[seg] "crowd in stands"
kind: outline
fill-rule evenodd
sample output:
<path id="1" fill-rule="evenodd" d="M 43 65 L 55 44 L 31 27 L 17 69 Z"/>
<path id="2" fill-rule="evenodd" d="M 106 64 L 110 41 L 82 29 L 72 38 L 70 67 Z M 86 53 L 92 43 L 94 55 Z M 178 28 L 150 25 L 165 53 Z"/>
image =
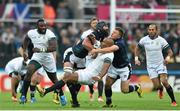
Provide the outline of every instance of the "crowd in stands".
<path id="1" fill-rule="evenodd" d="M 31 23 L 23 23 L 23 26 L 19 26 L 19 24 L 15 22 L 0 22 L 0 60 L 1 62 L 0 67 L 4 67 L 7 62 L 8 61 L 13 58 L 17 56 L 19 56 L 17 50 L 21 45 L 24 37 L 29 29 L 34 28 L 35 25 Z M 49 22 L 49 28 L 56 34 L 58 42 L 58 67 L 62 67 L 62 57 L 65 50 L 69 47 L 73 46 L 79 39 L 83 31 L 87 29 L 88 28 L 85 24 L 84 27 L 78 27 L 76 28 L 71 25 L 73 24 L 67 23 L 55 23 L 54 21 L 50 21 L 52 22 Z M 161 36 L 162 36 L 167 40 L 171 47 L 174 53 L 174 58 L 170 61 L 173 63 L 180 63 L 180 24 L 171 24 L 168 23 L 164 24 L 159 24 L 159 28 L 160 28 L 159 32 Z M 68 2 L 65 0 L 60 1 L 62 2 L 56 2 L 56 4 L 53 3 L 48 0 L 44 0 L 44 17 L 47 19 L 71 19 L 75 18 L 75 15 L 73 11 L 68 5 Z M 123 27 L 126 31 L 126 33 L 124 37 L 126 40 L 129 47 L 129 54 L 128 54 L 130 59 L 133 60 L 134 56 L 133 54 L 134 52 L 134 48 L 137 43 L 140 39 L 142 37 L 146 35 L 146 28 L 148 24 L 143 24 L 131 23 L 129 24 L 117 24 L 117 26 L 119 26 Z M 139 4 L 139 2 L 146 1 L 153 2 L 156 4 L 166 5 L 168 4 L 168 0 L 117 0 L 118 4 L 125 4 L 129 3 L 134 4 Z M 0 1 L 3 3 L 37 3 L 40 1 L 38 0 L 9 0 L 8 2 L 5 0 Z M 96 2 L 100 4 L 108 4 L 108 0 L 97 0 Z M 53 0 L 54 2 L 59 0 Z"/>
<path id="2" fill-rule="evenodd" d="M 0 26 L 0 55 L 1 61 L 7 62 L 8 60 L 13 58 L 14 57 L 18 56 L 17 49 L 20 47 L 24 37 L 27 32 L 30 28 L 32 26 L 28 25 L 24 26 L 26 27 L 21 28 L 19 27 L 15 24 L 13 25 L 9 23 L 2 23 L 1 21 Z M 59 61 L 61 65 L 62 57 L 62 56 L 64 52 L 67 48 L 72 46 L 78 41 L 83 30 L 81 29 L 73 28 L 70 24 L 65 27 L 58 27 L 58 23 L 54 26 L 49 28 L 54 31 L 57 36 L 58 44 L 58 61 Z M 164 37 L 167 40 L 171 47 L 174 53 L 174 59 L 170 62 L 175 63 L 180 63 L 180 24 L 159 24 L 160 30 L 160 35 Z M 126 25 L 121 25 L 126 31 L 126 33 L 124 37 L 126 40 L 129 47 L 129 56 L 132 61 L 134 57 L 133 55 L 135 46 L 136 45 L 140 38 L 146 35 L 146 30 L 147 24 L 129 24 L 128 28 Z M 88 28 L 86 26 L 86 28 L 84 30 Z M 3 64 L 1 64 L 2 68 Z"/>

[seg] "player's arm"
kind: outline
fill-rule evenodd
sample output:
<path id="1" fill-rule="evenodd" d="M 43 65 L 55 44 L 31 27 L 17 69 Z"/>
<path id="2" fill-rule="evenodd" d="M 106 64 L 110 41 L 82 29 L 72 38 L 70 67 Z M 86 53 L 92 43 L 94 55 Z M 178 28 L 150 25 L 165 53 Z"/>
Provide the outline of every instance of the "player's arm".
<path id="1" fill-rule="evenodd" d="M 162 45 L 162 53 L 164 53 L 168 55 L 165 57 L 164 64 L 167 64 L 170 60 L 173 55 L 173 51 L 171 49 L 169 45 L 165 39 L 162 39 L 161 43 Z"/>
<path id="2" fill-rule="evenodd" d="M 107 57 L 107 58 L 104 59 L 104 63 L 101 71 L 97 76 L 91 78 L 94 79 L 92 80 L 98 81 L 102 79 L 104 77 L 108 70 L 111 64 L 112 60 L 111 59 Z"/>
<path id="3" fill-rule="evenodd" d="M 165 50 L 167 53 L 167 57 L 166 55 L 164 63 L 167 64 L 170 60 L 170 59 L 173 55 L 173 51 L 171 49 L 169 45 L 166 47 L 162 49 Z"/>
<path id="4" fill-rule="evenodd" d="M 94 49 L 93 44 L 94 44 L 96 40 L 94 35 L 91 34 L 86 37 L 84 39 L 82 43 L 82 44 L 88 51 L 92 51 L 90 50 Z"/>
<path id="5" fill-rule="evenodd" d="M 25 61 L 28 60 L 28 54 L 26 52 L 28 46 L 31 40 L 28 36 L 27 34 L 26 37 L 24 39 L 22 49 L 18 50 L 22 52 L 19 53 L 23 55 L 21 56 L 23 56 Z"/>
<path id="6" fill-rule="evenodd" d="M 114 52 L 120 49 L 119 48 L 117 45 L 113 45 L 110 47 L 103 48 L 101 49 L 93 49 L 91 52 L 92 54 L 97 53 L 107 53 Z"/>
<path id="7" fill-rule="evenodd" d="M 23 50 L 22 46 L 18 48 L 18 52 L 23 58 Z"/>
<path id="8" fill-rule="evenodd" d="M 139 44 L 137 44 L 135 48 L 135 52 L 134 53 L 135 57 L 134 61 L 135 59 L 135 64 L 138 65 L 142 64 L 141 63 L 139 60 L 139 57 L 142 46 Z"/>
<path id="9" fill-rule="evenodd" d="M 49 42 L 49 46 L 47 48 L 46 52 L 52 52 L 56 51 L 57 47 L 57 42 L 56 38 L 52 38 L 47 42 Z"/>

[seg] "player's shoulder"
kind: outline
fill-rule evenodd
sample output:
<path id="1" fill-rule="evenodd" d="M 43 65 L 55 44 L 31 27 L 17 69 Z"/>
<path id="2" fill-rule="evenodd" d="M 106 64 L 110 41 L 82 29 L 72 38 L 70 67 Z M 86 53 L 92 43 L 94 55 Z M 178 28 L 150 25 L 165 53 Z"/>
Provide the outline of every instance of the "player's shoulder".
<path id="1" fill-rule="evenodd" d="M 112 51 L 111 53 L 107 53 L 103 54 L 105 57 L 109 57 L 113 58 L 114 57 L 114 53 Z"/>
<path id="2" fill-rule="evenodd" d="M 87 29 L 89 30 L 84 31 L 81 36 L 82 40 L 83 39 L 93 32 L 93 30 L 91 29 Z"/>
<path id="3" fill-rule="evenodd" d="M 47 35 L 51 37 L 56 37 L 54 33 L 54 32 L 49 29 L 47 29 L 46 32 Z"/>
<path id="4" fill-rule="evenodd" d="M 37 33 L 37 29 L 31 29 L 26 33 L 29 35 L 31 35 Z"/>
<path id="5" fill-rule="evenodd" d="M 16 63 L 16 64 L 22 61 L 23 61 L 23 57 L 17 57 L 15 58 L 14 58 L 8 62 L 12 63 Z"/>
<path id="6" fill-rule="evenodd" d="M 47 28 L 46 33 L 54 33 L 49 29 L 48 30 Z"/>
<path id="7" fill-rule="evenodd" d="M 161 40 L 165 40 L 162 36 L 158 36 L 158 39 Z"/>
<path id="8" fill-rule="evenodd" d="M 148 40 L 149 39 L 149 35 L 145 35 L 147 36 L 143 36 L 140 40 Z"/>

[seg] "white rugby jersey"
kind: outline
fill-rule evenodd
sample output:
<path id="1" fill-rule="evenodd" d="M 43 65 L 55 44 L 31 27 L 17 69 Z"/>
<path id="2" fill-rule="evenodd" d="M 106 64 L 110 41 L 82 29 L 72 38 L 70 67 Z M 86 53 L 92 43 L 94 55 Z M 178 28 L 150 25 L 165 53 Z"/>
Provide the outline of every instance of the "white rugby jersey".
<path id="1" fill-rule="evenodd" d="M 38 29 L 31 29 L 33 30 L 29 30 L 27 34 L 29 38 L 30 38 L 34 46 L 35 47 L 40 49 L 43 48 L 47 48 L 48 46 L 48 41 L 52 38 L 56 38 L 56 37 L 52 31 L 48 29 L 46 30 L 46 34 L 39 34 L 37 30 Z"/>
<path id="2" fill-rule="evenodd" d="M 148 35 L 144 37 L 139 41 L 139 45 L 144 47 L 145 48 L 146 56 L 147 65 L 151 64 L 155 64 L 162 63 L 164 61 L 163 54 L 162 52 L 163 48 L 167 48 L 169 45 L 165 39 L 163 37 L 159 36 L 158 37 L 154 39 L 150 39 L 150 38 Z"/>
<path id="3" fill-rule="evenodd" d="M 38 49 L 45 48 L 47 49 L 48 45 L 48 41 L 53 38 L 57 38 L 56 37 L 52 31 L 48 29 L 46 30 L 46 34 L 39 34 L 37 30 L 38 29 L 31 29 L 33 30 L 29 30 L 27 34 L 28 36 L 31 40 L 34 46 L 34 48 L 40 48 Z M 47 53 L 42 52 L 40 53 L 33 53 L 33 55 L 31 59 L 32 60 L 36 60 L 40 61 L 38 60 L 44 61 L 48 61 L 46 60 L 51 59 L 53 58 L 53 54 L 51 52 Z"/>
<path id="4" fill-rule="evenodd" d="M 93 72 L 94 76 L 95 75 L 99 74 L 102 69 L 103 65 L 105 60 L 110 60 L 111 64 L 112 63 L 114 56 L 114 55 L 115 54 L 111 53 L 100 54 L 102 53 L 98 54 L 99 55 L 95 58 L 97 59 L 95 59 L 90 63 L 88 65 L 86 69 L 89 71 Z"/>
<path id="5" fill-rule="evenodd" d="M 93 32 L 93 29 L 89 29 L 85 31 L 84 31 L 81 36 L 81 38 L 82 40 L 87 37 L 87 36 Z"/>
<path id="6" fill-rule="evenodd" d="M 18 74 L 23 75 L 26 73 L 27 69 L 27 67 L 23 65 L 23 59 L 24 61 L 23 57 L 18 57 L 16 58 L 15 58 L 9 61 L 5 67 L 5 71 L 9 74 L 13 72 L 18 72 Z"/>

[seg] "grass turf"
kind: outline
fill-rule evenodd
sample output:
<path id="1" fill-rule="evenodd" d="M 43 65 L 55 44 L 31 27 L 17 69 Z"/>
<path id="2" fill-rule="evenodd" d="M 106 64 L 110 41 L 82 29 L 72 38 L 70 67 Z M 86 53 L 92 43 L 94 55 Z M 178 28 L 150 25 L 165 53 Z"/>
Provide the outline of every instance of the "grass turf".
<path id="1" fill-rule="evenodd" d="M 49 94 L 44 97 L 45 98 L 40 98 L 38 94 L 36 95 L 37 101 L 36 103 L 32 103 L 28 102 L 25 104 L 20 104 L 17 102 L 12 102 L 11 99 L 11 94 L 9 93 L 0 93 L 0 110 L 180 110 L 180 93 L 175 93 L 176 99 L 179 104 L 178 106 L 174 107 L 171 106 L 170 100 L 166 92 L 164 96 L 164 98 L 163 99 L 159 99 L 156 92 L 149 93 L 145 93 L 143 96 L 143 98 L 139 98 L 136 93 L 127 94 L 117 93 L 113 93 L 113 105 L 116 105 L 116 107 L 110 108 L 102 108 L 102 107 L 105 103 L 106 102 L 100 103 L 97 100 L 97 93 L 95 93 L 94 98 L 95 98 L 93 102 L 91 102 L 89 101 L 89 97 L 87 92 L 80 92 L 78 96 L 80 104 L 81 105 L 80 108 L 71 108 L 70 99 L 70 93 L 66 92 L 65 94 L 67 98 L 68 102 L 67 106 L 61 106 L 53 103 L 52 100 L 52 94 Z"/>

